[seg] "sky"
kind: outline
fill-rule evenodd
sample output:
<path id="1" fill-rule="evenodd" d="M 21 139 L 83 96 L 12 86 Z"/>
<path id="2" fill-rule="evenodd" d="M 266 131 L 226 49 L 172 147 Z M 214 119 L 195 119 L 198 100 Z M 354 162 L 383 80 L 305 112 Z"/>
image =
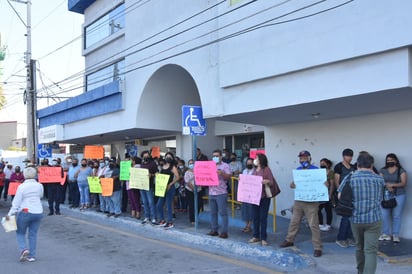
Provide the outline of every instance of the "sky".
<path id="1" fill-rule="evenodd" d="M 81 39 L 83 15 L 68 11 L 67 4 L 68 0 L 32 0 L 31 18 L 32 32 L 32 59 L 38 60 L 37 85 L 38 96 L 51 97 L 54 98 L 38 98 L 38 109 L 44 108 L 66 98 L 56 98 L 57 96 L 70 97 L 81 93 L 82 89 L 69 92 L 63 92 L 73 86 L 81 86 L 82 82 L 70 82 L 65 84 L 55 85 L 60 81 L 84 69 L 84 60 L 81 54 Z M 4 94 L 8 103 L 0 112 L 0 121 L 17 121 L 21 127 L 23 132 L 26 122 L 26 107 L 23 102 L 23 93 L 26 85 L 25 74 L 24 52 L 26 51 L 26 28 L 17 15 L 6 0 L 0 0 L 0 30 L 2 43 L 7 45 L 6 58 L 0 65 L 2 70 L 1 80 Z M 9 0 L 23 21 L 27 23 L 27 5 Z M 61 91 L 59 95 L 52 95 Z M 16 136 L 19 138 L 24 136 Z"/>

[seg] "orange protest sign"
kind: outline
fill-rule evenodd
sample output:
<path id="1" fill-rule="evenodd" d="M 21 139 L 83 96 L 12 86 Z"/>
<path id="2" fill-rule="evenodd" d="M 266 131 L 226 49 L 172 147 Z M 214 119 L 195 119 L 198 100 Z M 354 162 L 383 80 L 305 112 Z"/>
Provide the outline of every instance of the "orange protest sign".
<path id="1" fill-rule="evenodd" d="M 102 190 L 102 196 L 107 196 L 105 197 L 112 196 L 113 190 L 113 178 L 102 178 L 100 179 Z"/>
<path id="2" fill-rule="evenodd" d="M 18 187 L 19 187 L 21 183 L 17 182 L 10 182 L 9 185 L 8 191 L 8 195 L 15 195 Z"/>
<path id="3" fill-rule="evenodd" d="M 89 159 L 103 159 L 104 157 L 104 147 L 102 146 L 90 146 L 86 145 L 84 151 L 84 158 Z"/>
<path id="4" fill-rule="evenodd" d="M 60 184 L 63 186 L 65 184 L 67 176 L 67 172 L 64 172 L 64 176 L 61 180 Z"/>
<path id="5" fill-rule="evenodd" d="M 153 146 L 151 149 L 151 154 L 152 158 L 160 158 L 160 147 L 158 146 Z"/>
<path id="6" fill-rule="evenodd" d="M 56 167 L 40 166 L 42 167 L 38 167 L 38 181 L 41 183 L 60 183 L 62 180 L 62 168 L 60 167 Z"/>

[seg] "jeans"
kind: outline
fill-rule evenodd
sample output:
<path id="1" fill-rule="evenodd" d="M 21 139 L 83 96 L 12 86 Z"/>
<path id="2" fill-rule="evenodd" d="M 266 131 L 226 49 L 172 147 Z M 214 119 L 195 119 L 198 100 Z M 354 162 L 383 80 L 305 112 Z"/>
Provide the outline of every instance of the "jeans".
<path id="1" fill-rule="evenodd" d="M 78 207 L 79 205 L 80 196 L 79 189 L 77 182 L 76 181 L 74 182 L 70 182 L 69 185 L 69 191 L 70 195 L 69 196 L 71 197 L 71 201 L 73 206 Z"/>
<path id="2" fill-rule="evenodd" d="M 27 249 L 26 237 L 26 233 L 28 229 L 29 256 L 34 257 L 36 256 L 36 252 L 37 234 L 43 214 L 35 214 L 29 213 L 19 212 L 17 216 L 16 225 L 17 223 L 17 229 L 16 233 L 18 245 L 21 253 Z"/>
<path id="3" fill-rule="evenodd" d="M 109 210 L 109 201 L 108 203 L 109 198 L 104 196 L 101 195 L 103 194 L 99 194 L 100 210 L 103 212 L 108 212 Z"/>
<path id="4" fill-rule="evenodd" d="M 78 182 L 78 187 L 80 195 L 80 204 L 83 205 L 89 205 L 90 203 L 90 195 L 88 182 L 87 181 L 85 182 Z"/>
<path id="5" fill-rule="evenodd" d="M 61 191 L 61 186 L 58 182 L 58 184 L 52 183 L 54 184 L 49 184 L 47 189 L 48 191 L 48 201 L 49 209 L 50 213 L 55 213 L 53 212 L 59 213 L 60 211 Z"/>
<path id="6" fill-rule="evenodd" d="M 390 235 L 391 230 L 392 230 L 392 234 L 396 236 L 399 236 L 401 224 L 401 218 L 403 210 L 406 201 L 406 197 L 405 193 L 400 195 L 396 195 L 395 197 L 397 202 L 397 206 L 394 208 L 390 209 L 382 208 L 382 233 L 388 235 Z M 391 215 L 392 217 L 392 223 L 391 220 Z"/>
<path id="7" fill-rule="evenodd" d="M 145 218 L 150 219 L 156 219 L 156 213 L 154 201 L 154 197 L 153 190 L 151 189 L 147 191 L 145 190 L 140 190 L 140 192 L 142 200 L 144 207 Z"/>
<path id="8" fill-rule="evenodd" d="M 109 212 L 112 213 L 117 214 L 121 214 L 121 195 L 122 191 L 120 190 L 116 191 L 113 191 L 112 195 L 109 198 Z"/>
<path id="9" fill-rule="evenodd" d="M 352 228 L 354 237 L 356 242 L 356 257 L 357 267 L 358 273 L 367 274 L 374 274 L 376 270 L 377 264 L 377 256 L 379 241 L 378 241 L 381 229 L 381 221 L 369 224 L 352 224 Z"/>
<path id="10" fill-rule="evenodd" d="M 218 212 L 222 219 L 221 233 L 227 233 L 228 231 L 228 220 L 227 203 L 228 195 L 226 192 L 225 194 L 217 195 L 209 195 L 210 210 L 211 218 L 211 230 L 217 232 L 218 230 Z"/>
<path id="11" fill-rule="evenodd" d="M 271 198 L 263 198 L 260 200 L 260 204 L 259 206 L 255 205 L 253 205 L 253 214 L 252 212 L 253 220 L 253 237 L 263 240 L 267 241 L 267 222 L 268 212 L 270 204 Z"/>
<path id="12" fill-rule="evenodd" d="M 156 206 L 159 220 L 164 220 L 164 214 L 163 209 L 165 201 L 166 201 L 168 216 L 167 222 L 172 222 L 173 220 L 173 202 L 175 194 L 175 187 L 172 185 L 166 192 L 164 197 L 159 197 Z"/>
<path id="13" fill-rule="evenodd" d="M 349 217 L 343 216 L 342 216 L 339 228 L 339 231 L 337 236 L 337 240 L 339 241 L 351 239 L 353 238 L 350 221 Z"/>
<path id="14" fill-rule="evenodd" d="M 9 185 L 10 180 L 9 179 L 5 179 L 4 186 L 4 191 L 3 196 L 4 200 L 6 200 L 8 195 L 8 191 Z"/>
<path id="15" fill-rule="evenodd" d="M 186 196 L 188 204 L 189 218 L 190 222 L 195 222 L 195 197 L 194 193 L 186 189 Z M 197 197 L 198 203 L 197 214 L 201 213 L 200 212 L 200 205 L 201 195 L 199 191 Z"/>

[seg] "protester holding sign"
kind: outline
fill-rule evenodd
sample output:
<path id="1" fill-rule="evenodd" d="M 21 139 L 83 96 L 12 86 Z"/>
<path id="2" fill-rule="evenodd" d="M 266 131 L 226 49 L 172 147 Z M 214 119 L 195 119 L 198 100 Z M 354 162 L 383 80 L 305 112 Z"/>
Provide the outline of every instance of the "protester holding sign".
<path id="1" fill-rule="evenodd" d="M 109 212 L 106 217 L 109 217 L 113 216 L 116 218 L 120 216 L 121 214 L 121 192 L 120 173 L 120 169 L 116 166 L 116 162 L 113 158 L 109 162 L 109 167 L 105 174 L 105 178 L 112 178 L 113 180 L 113 190 L 112 195 L 108 197 Z"/>
<path id="2" fill-rule="evenodd" d="M 241 216 L 243 221 L 245 221 L 245 226 L 242 230 L 242 232 L 248 233 L 252 231 L 253 215 L 253 207 L 251 203 L 242 202 L 241 207 Z M 250 158 L 248 158 L 246 162 L 246 167 L 243 171 L 242 174 L 247 175 L 251 175 L 255 173 L 255 168 L 253 164 L 254 159 Z"/>
<path id="3" fill-rule="evenodd" d="M 17 229 L 16 233 L 18 245 L 20 250 L 20 261 L 22 262 L 26 261 L 35 262 L 36 250 L 37 234 L 43 214 L 43 209 L 41 199 L 43 196 L 43 186 L 36 181 L 35 179 L 37 175 L 36 169 L 32 167 L 29 167 L 24 170 L 24 175 L 25 179 L 24 183 L 20 185 L 13 200 L 11 209 L 9 211 L 6 217 L 7 221 L 11 215 L 17 215 Z M 26 237 L 26 233 L 28 236 L 29 247 L 27 249 Z"/>
<path id="4" fill-rule="evenodd" d="M 228 196 L 227 187 L 227 182 L 231 177 L 232 173 L 228 164 L 222 161 L 222 151 L 217 149 L 218 150 L 213 151 L 212 158 L 216 165 L 216 170 L 218 177 L 219 185 L 209 187 L 209 197 L 211 220 L 211 230 L 207 235 L 214 236 L 220 235 L 218 236 L 224 239 L 228 238 L 228 223 L 227 200 Z M 222 220 L 221 232 L 219 235 L 218 230 L 219 225 L 218 223 L 218 212 Z"/>
<path id="5" fill-rule="evenodd" d="M 271 170 L 268 166 L 268 161 L 266 155 L 258 153 L 255 158 L 253 163 L 257 167 L 253 175 L 260 176 L 262 177 L 262 192 L 260 201 L 259 205 L 253 205 L 253 238 L 249 240 L 249 243 L 253 243 L 260 242 L 262 246 L 267 246 L 267 220 L 270 203 L 272 197 L 268 197 L 264 189 L 266 185 L 273 188 L 277 183 L 273 175 Z"/>
<path id="6" fill-rule="evenodd" d="M 189 214 L 189 220 L 193 225 L 195 222 L 195 197 L 194 193 L 195 185 L 195 178 L 193 168 L 194 170 L 194 162 L 191 158 L 188 162 L 188 170 L 185 172 L 184 177 L 186 196 L 188 204 Z M 197 188 L 198 196 L 197 194 L 198 205 L 200 205 L 201 197 L 202 196 L 198 193 L 202 190 L 202 187 L 198 186 Z M 197 214 L 201 213 L 200 212 L 200 206 L 198 206 L 197 210 Z"/>
<path id="7" fill-rule="evenodd" d="M 75 177 L 77 180 L 77 182 L 80 194 L 80 210 L 84 210 L 88 208 L 90 204 L 90 196 L 88 180 L 87 177 L 92 176 L 92 172 L 93 172 L 92 168 L 87 165 L 87 161 L 86 159 L 82 159 L 81 161 L 81 165 L 80 169 L 76 172 Z"/>
<path id="8" fill-rule="evenodd" d="M 322 246 L 320 236 L 319 222 L 318 215 L 319 202 L 311 202 L 295 200 L 294 202 L 292 218 L 290 222 L 287 235 L 285 241 L 279 246 L 283 248 L 295 245 L 294 244 L 294 241 L 299 229 L 302 218 L 305 215 L 312 233 L 312 241 L 314 248 L 314 257 L 320 257 L 322 254 Z M 299 158 L 300 165 L 296 170 L 302 170 L 317 169 L 319 168 L 311 164 L 311 153 L 305 150 L 300 152 L 298 156 Z M 294 182 L 289 185 L 293 189 L 297 188 Z"/>
<path id="9" fill-rule="evenodd" d="M 141 168 L 144 168 L 148 170 L 149 182 L 149 190 L 143 190 L 142 188 L 140 192 L 144 207 L 145 218 L 143 219 L 142 224 L 150 222 L 153 224 L 157 224 L 156 219 L 156 213 L 154 201 L 154 183 L 155 175 L 158 171 L 158 168 L 155 162 L 151 159 L 149 151 L 146 150 L 141 153 L 142 160 Z"/>
<path id="10" fill-rule="evenodd" d="M 61 181 L 64 176 L 63 168 L 58 164 L 57 165 L 57 161 L 52 161 L 55 162 L 55 166 L 50 168 L 58 169 L 60 171 L 59 176 L 55 179 L 60 179 L 48 184 L 47 190 L 48 194 L 49 216 L 54 215 L 52 214 L 60 215 L 60 211 L 61 193 L 62 195 L 61 186 Z M 45 167 L 48 168 L 50 167 Z"/>
<path id="11" fill-rule="evenodd" d="M 174 228 L 173 223 L 173 202 L 176 190 L 175 186 L 174 186 L 176 182 L 179 182 L 180 178 L 178 171 L 176 167 L 176 161 L 174 156 L 171 152 L 167 152 L 165 156 L 165 163 L 160 171 L 160 174 L 169 175 L 169 177 L 166 188 L 166 192 L 165 197 L 159 197 L 157 204 L 158 216 L 160 221 L 159 225 L 164 227 L 166 229 Z M 165 200 L 166 202 L 168 217 L 167 222 L 165 222 L 164 217 L 163 209 Z"/>
<path id="12" fill-rule="evenodd" d="M 15 172 L 11 174 L 10 179 L 10 183 L 14 182 L 21 183 L 26 179 L 21 171 L 21 170 L 20 166 L 16 166 L 14 171 Z M 12 201 L 15 195 L 11 195 Z"/>
<path id="13" fill-rule="evenodd" d="M 130 183 L 128 180 L 126 183 L 127 194 L 130 202 L 131 212 L 131 217 L 134 218 L 140 219 L 141 215 L 141 208 L 140 193 L 139 189 L 130 188 Z M 140 168 L 141 164 L 141 158 L 134 156 L 132 159 L 132 164 L 133 168 Z"/>

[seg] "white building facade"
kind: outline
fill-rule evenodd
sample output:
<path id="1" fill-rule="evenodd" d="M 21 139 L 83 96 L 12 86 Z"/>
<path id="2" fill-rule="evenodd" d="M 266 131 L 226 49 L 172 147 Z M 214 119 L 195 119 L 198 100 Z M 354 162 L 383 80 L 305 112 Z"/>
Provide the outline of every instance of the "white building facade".
<path id="1" fill-rule="evenodd" d="M 192 154 L 192 138 L 182 135 L 181 105 L 201 106 L 208 123 L 207 136 L 198 138 L 198 146 L 209 154 L 215 148 L 221 148 L 227 145 L 228 136 L 264 135 L 264 146 L 270 165 L 283 191 L 277 199 L 277 212 L 293 204 L 293 192 L 289 187 L 292 177 L 292 170 L 298 166 L 298 151 L 309 150 L 316 165 L 323 156 L 331 159 L 335 164 L 342 160 L 341 151 L 349 146 L 356 153 L 364 149 L 374 155 L 378 169 L 384 165 L 385 155 L 391 152 L 396 153 L 407 171 L 412 170 L 412 159 L 409 142 L 412 131 L 411 49 L 412 1 L 335 0 L 325 1 L 304 0 L 236 1 L 177 0 L 171 1 L 69 0 L 69 10 L 85 15 L 83 53 L 86 59 L 85 94 L 39 111 L 40 128 L 62 124 L 64 133 L 61 141 L 79 144 L 113 144 L 120 153 L 128 140 L 139 139 L 154 140 L 176 138 L 176 154 L 188 160 Z M 403 215 L 401 237 L 412 238 L 412 232 L 406 229 L 412 222 L 412 217 L 407 214 L 412 202 L 409 198 Z M 412 194 L 412 187 L 408 187 L 407 194 Z"/>

